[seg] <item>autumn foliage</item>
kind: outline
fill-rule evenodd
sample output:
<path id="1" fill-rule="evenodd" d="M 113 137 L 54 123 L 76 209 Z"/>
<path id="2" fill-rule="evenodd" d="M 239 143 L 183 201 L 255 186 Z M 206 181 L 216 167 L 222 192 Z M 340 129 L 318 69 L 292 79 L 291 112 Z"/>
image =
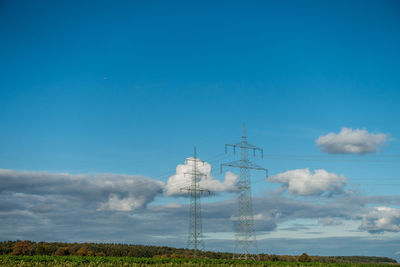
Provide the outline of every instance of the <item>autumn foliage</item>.
<path id="1" fill-rule="evenodd" d="M 32 255 L 32 245 L 30 241 L 26 240 L 24 241 L 19 241 L 15 243 L 13 250 L 10 254 L 13 255 Z"/>
<path id="2" fill-rule="evenodd" d="M 180 248 L 176 248 L 156 246 L 117 244 L 76 243 L 46 242 L 38 243 L 26 240 L 24 241 L 8 241 L 0 242 L 0 255 L 24 255 L 31 256 L 36 255 L 59 256 L 81 256 L 86 257 L 95 256 L 128 257 L 161 259 L 173 259 L 180 260 L 194 258 L 231 260 L 233 253 L 206 251 L 200 251 L 195 255 L 192 250 Z M 261 261 L 276 262 L 294 262 L 303 263 L 308 262 L 331 263 L 354 263 L 358 262 L 371 263 L 395 263 L 396 261 L 390 258 L 384 257 L 352 256 L 333 256 L 327 257 L 317 256 L 310 256 L 305 253 L 299 256 L 284 255 L 264 254 L 262 253 L 254 257 Z"/>

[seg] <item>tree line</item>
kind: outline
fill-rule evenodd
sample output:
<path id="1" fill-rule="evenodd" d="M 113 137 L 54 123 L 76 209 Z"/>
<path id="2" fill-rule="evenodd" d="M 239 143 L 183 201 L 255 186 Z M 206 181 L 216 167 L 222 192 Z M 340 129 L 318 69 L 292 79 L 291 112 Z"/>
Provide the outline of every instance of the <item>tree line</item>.
<path id="1" fill-rule="evenodd" d="M 108 243 L 74 243 L 52 242 L 35 242 L 26 240 L 22 241 L 6 241 L 0 242 L 0 255 L 26 255 L 30 256 L 39 255 L 46 255 L 65 256 L 69 255 L 88 256 L 102 256 L 125 257 L 170 258 L 191 258 L 195 257 L 215 259 L 232 259 L 233 253 L 206 251 L 199 251 L 195 254 L 193 250 L 190 249 L 176 248 L 161 246 L 133 245 Z M 362 256 L 310 256 L 305 253 L 299 256 L 291 255 L 285 255 L 263 254 L 254 255 L 256 259 L 264 261 L 299 262 L 341 263 L 396 263 L 396 260 L 386 257 Z"/>

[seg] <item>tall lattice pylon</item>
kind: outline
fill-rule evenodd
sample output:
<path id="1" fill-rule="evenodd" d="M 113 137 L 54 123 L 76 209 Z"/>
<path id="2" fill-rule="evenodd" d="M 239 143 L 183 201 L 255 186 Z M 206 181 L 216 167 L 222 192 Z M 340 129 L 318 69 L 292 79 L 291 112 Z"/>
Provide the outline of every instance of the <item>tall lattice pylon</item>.
<path id="1" fill-rule="evenodd" d="M 263 156 L 263 149 L 257 147 L 248 143 L 246 136 L 245 125 L 243 124 L 242 140 L 238 143 L 230 144 L 225 144 L 225 154 L 227 151 L 228 147 L 232 147 L 235 155 L 236 153 L 236 148 L 240 149 L 240 160 L 221 164 L 221 173 L 223 166 L 239 168 L 240 170 L 240 175 L 238 183 L 238 210 L 236 226 L 236 236 L 234 254 L 234 258 L 243 259 L 255 259 L 253 255 L 258 255 L 258 250 L 253 215 L 251 191 L 250 169 L 265 171 L 268 177 L 268 170 L 254 163 L 249 160 L 249 151 L 252 151 L 255 158 L 257 150 L 261 153 L 261 159 Z M 253 253 L 249 252 L 253 251 Z"/>
<path id="2" fill-rule="evenodd" d="M 199 164 L 204 164 L 204 162 L 197 158 L 196 152 L 196 148 L 194 148 L 194 154 L 193 158 L 186 159 L 186 163 L 191 162 L 192 167 L 191 171 L 184 174 L 190 177 L 190 185 L 187 187 L 181 188 L 182 191 L 187 191 L 190 195 L 190 218 L 189 225 L 188 242 L 187 244 L 188 248 L 192 248 L 194 251 L 194 255 L 196 256 L 199 250 L 204 250 L 204 244 L 202 232 L 201 213 L 201 206 L 200 199 L 203 194 L 210 194 L 210 191 L 199 187 L 199 180 L 207 174 L 199 172 Z"/>

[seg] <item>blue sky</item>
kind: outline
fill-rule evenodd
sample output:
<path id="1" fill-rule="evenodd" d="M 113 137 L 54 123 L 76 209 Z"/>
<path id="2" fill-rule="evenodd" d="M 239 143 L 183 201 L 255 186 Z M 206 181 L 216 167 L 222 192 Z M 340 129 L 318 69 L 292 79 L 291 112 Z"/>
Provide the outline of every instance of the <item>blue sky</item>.
<path id="1" fill-rule="evenodd" d="M 347 182 L 341 195 L 327 197 L 328 192 L 313 196 L 297 195 L 287 191 L 277 194 L 277 190 L 286 184 L 281 179 L 274 183 L 266 182 L 261 174 L 253 174 L 254 193 L 262 215 L 263 199 L 272 197 L 278 211 L 286 201 L 303 202 L 310 212 L 309 202 L 324 202 L 326 210 L 336 203 L 344 203 L 350 192 L 364 205 L 354 209 L 361 214 L 355 219 L 345 214 L 321 215 L 342 222 L 326 226 L 311 215 L 295 215 L 276 221 L 276 226 L 262 229 L 260 247 L 268 252 L 268 236 L 279 239 L 273 253 L 368 254 L 376 253 L 398 258 L 395 243 L 400 240 L 398 228 L 370 233 L 369 219 L 386 214 L 383 210 L 363 210 L 369 207 L 393 208 L 387 214 L 395 214 L 400 206 L 399 191 L 400 83 L 400 4 L 396 1 L 222 1 L 218 2 L 150 1 L 144 3 L 133 1 L 35 1 L 1 1 L 0 6 L 0 169 L 9 170 L 2 177 L 8 181 L 14 175 L 26 183 L 35 183 L 51 174 L 58 179 L 69 179 L 60 174 L 79 175 L 89 180 L 126 179 L 116 175 L 144 176 L 150 179 L 156 193 L 161 190 L 156 180 L 166 184 L 178 164 L 183 164 L 196 145 L 201 159 L 211 162 L 213 178 L 224 182 L 225 173 L 219 174 L 219 163 L 235 159 L 224 155 L 224 144 L 240 141 L 242 123 L 246 122 L 249 141 L 264 148 L 265 158 L 256 162 L 268 168 L 271 177 L 292 170 L 309 168 L 312 172 L 319 169 L 346 177 Z M 154 233 L 157 226 L 147 229 L 148 235 L 138 239 L 127 239 L 105 221 L 115 211 L 120 224 L 132 224 L 137 216 L 149 216 L 166 204 L 184 204 L 186 199 L 158 193 L 145 195 L 149 208 L 137 210 L 132 206 L 125 211 L 111 208 L 90 202 L 92 218 L 104 217 L 104 228 L 110 233 L 99 238 L 95 233 L 84 235 L 78 241 L 143 242 L 184 246 L 185 238 L 167 241 Z M 4 222 L 17 222 L 20 228 L 0 233 L 0 239 L 75 240 L 73 232 L 66 231 L 57 235 L 60 225 L 49 212 L 36 214 L 33 208 L 17 204 L 14 208 L 8 207 L 1 216 Z M 315 140 L 331 133 L 339 134 L 343 127 L 366 130 L 370 137 L 384 133 L 386 140 L 376 144 L 375 150 L 365 153 L 325 153 Z M 4 203 L 21 201 L 21 194 L 30 199 L 51 196 L 43 205 L 56 205 L 61 190 L 51 194 L 43 189 L 33 192 L 25 191 L 23 182 L 0 189 Z M 23 211 L 29 211 L 35 218 L 49 221 L 55 234 L 45 235 L 37 224 L 28 225 L 21 220 Z M 208 235 L 210 249 L 217 248 L 232 249 L 229 241 L 224 243 L 222 237 L 232 233 L 218 233 L 211 227 Z M 310 240 L 311 236 L 319 239 L 315 246 L 285 249 L 285 238 Z M 347 249 L 330 251 L 331 238 L 350 238 L 354 245 Z M 205 201 L 211 205 L 217 203 L 231 204 L 235 197 L 234 193 L 222 192 L 216 197 Z M 367 242 L 368 248 L 360 248 L 363 238 L 370 240 L 382 239 L 381 252 Z M 80 212 L 72 200 L 66 211 L 76 215 Z M 400 215 L 391 215 L 392 227 L 400 224 Z M 186 206 L 182 206 L 182 224 L 187 222 Z M 205 218 L 205 231 L 213 221 Z M 111 200 L 112 190 L 102 193 Z M 70 221 L 74 224 L 92 226 L 83 222 Z M 109 176 L 98 178 L 106 172 Z M 313 235 L 306 232 L 321 232 Z"/>

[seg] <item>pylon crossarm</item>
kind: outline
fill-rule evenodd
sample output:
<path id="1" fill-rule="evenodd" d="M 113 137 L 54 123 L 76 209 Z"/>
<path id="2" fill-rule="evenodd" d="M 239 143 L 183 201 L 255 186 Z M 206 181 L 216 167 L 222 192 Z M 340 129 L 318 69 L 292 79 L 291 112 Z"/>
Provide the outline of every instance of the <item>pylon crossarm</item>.
<path id="1" fill-rule="evenodd" d="M 190 186 L 182 188 L 179 190 L 184 191 L 192 192 L 196 191 L 198 195 L 199 194 L 207 194 L 207 195 L 211 194 L 211 191 L 206 189 L 202 189 L 196 188 L 193 186 Z"/>
<path id="2" fill-rule="evenodd" d="M 198 171 L 192 171 L 188 172 L 185 172 L 184 175 L 185 176 L 187 175 L 192 176 L 196 178 L 201 177 L 207 177 L 207 174 L 204 174 Z"/>
<path id="3" fill-rule="evenodd" d="M 259 150 L 259 151 L 263 150 L 263 149 L 248 143 L 238 142 L 239 143 L 228 144 L 224 145 L 227 147 L 231 147 L 247 149 L 255 150 Z"/>
<path id="4" fill-rule="evenodd" d="M 192 161 L 200 163 L 204 165 L 205 162 L 204 161 L 199 159 L 200 158 L 187 158 L 186 161 Z"/>
<path id="5" fill-rule="evenodd" d="M 254 163 L 248 161 L 240 160 L 236 160 L 238 161 L 234 161 L 227 163 L 225 163 L 221 164 L 221 168 L 223 166 L 239 168 L 244 168 L 248 169 L 261 170 L 267 171 L 267 169 L 260 166 Z"/>

